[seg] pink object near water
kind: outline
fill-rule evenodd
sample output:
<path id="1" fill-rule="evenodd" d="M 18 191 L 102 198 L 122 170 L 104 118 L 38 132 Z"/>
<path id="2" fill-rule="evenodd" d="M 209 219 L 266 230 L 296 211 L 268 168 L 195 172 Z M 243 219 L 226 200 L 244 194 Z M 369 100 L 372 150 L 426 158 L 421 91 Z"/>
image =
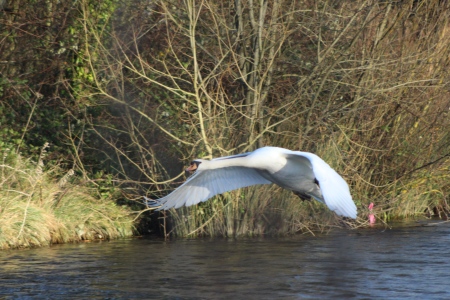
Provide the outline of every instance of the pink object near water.
<path id="1" fill-rule="evenodd" d="M 376 220 L 374 214 L 370 213 L 368 216 L 369 218 L 369 222 L 370 226 L 373 226 L 375 224 Z M 372 212 L 373 206 L 374 208 L 374 203 L 370 203 L 368 207 L 370 212 Z"/>

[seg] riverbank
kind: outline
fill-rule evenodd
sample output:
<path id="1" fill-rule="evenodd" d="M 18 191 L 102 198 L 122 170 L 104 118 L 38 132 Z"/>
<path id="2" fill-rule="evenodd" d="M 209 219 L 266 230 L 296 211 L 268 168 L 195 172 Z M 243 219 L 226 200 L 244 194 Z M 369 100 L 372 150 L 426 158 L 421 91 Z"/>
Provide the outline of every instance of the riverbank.
<path id="1" fill-rule="evenodd" d="M 84 240 L 103 239 L 113 239 L 121 237 L 132 236 L 134 231 L 132 214 L 129 208 L 117 205 L 110 199 L 102 199 L 96 196 L 92 189 L 80 183 L 72 170 L 64 174 L 59 174 L 58 167 L 44 168 L 42 153 L 37 163 L 10 152 L 4 151 L 0 168 L 0 249 L 36 247 L 59 243 L 75 242 Z"/>
<path id="2" fill-rule="evenodd" d="M 39 247 L 54 244 L 104 239 L 108 240 L 132 236 L 137 233 L 136 215 L 130 207 L 116 204 L 114 193 L 98 195 L 98 191 L 79 179 L 73 170 L 63 171 L 57 166 L 44 166 L 45 146 L 36 163 L 10 151 L 3 150 L 0 166 L 0 249 Z M 277 187 L 267 187 L 270 192 L 258 188 L 255 193 L 261 192 L 253 198 L 237 197 L 225 197 L 222 209 L 213 209 L 219 199 L 195 206 L 172 211 L 166 222 L 158 226 L 168 226 L 163 232 L 177 237 L 218 236 L 240 236 L 287 235 L 299 232 L 323 232 L 332 228 L 345 226 L 353 229 L 370 226 L 367 216 L 371 213 L 376 220 L 375 227 L 383 226 L 390 220 L 421 216 L 429 205 L 429 216 L 438 205 L 418 197 L 409 196 L 407 201 L 393 201 L 390 207 L 377 204 L 372 211 L 358 203 L 359 218 L 355 221 L 343 223 L 341 219 L 318 203 L 299 201 L 288 192 L 270 190 Z M 446 210 L 441 209 L 435 214 L 446 221 Z M 271 195 L 283 192 L 282 201 L 275 201 Z M 208 210 L 209 204 L 214 212 L 211 218 Z"/>

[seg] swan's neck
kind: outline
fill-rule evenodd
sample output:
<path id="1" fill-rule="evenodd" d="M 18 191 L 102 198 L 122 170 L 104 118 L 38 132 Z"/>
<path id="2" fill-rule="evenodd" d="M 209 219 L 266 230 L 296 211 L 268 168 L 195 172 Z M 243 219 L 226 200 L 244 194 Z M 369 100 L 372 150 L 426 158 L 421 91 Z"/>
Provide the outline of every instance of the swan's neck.
<path id="1" fill-rule="evenodd" d="M 201 160 L 203 169 L 217 169 L 231 167 L 256 167 L 252 165 L 252 161 L 247 158 L 249 157 L 236 157 L 234 158 L 223 159 L 208 161 L 206 160 L 202 161 Z"/>

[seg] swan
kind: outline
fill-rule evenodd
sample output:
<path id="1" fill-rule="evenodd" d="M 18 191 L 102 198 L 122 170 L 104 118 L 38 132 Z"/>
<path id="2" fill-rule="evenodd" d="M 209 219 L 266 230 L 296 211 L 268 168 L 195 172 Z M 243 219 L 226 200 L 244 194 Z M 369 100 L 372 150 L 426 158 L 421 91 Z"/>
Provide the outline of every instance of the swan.
<path id="1" fill-rule="evenodd" d="M 347 183 L 340 175 L 318 156 L 308 152 L 294 151 L 277 147 L 263 147 L 252 152 L 217 158 L 211 160 L 197 159 L 192 161 L 186 171 L 193 174 L 180 186 L 167 196 L 156 200 L 150 199 L 144 196 L 147 205 L 162 210 L 173 208 L 178 208 L 184 205 L 189 206 L 205 201 L 218 194 L 244 187 L 260 184 L 269 184 L 274 183 L 283 188 L 290 190 L 303 199 L 311 197 L 325 204 L 338 215 L 355 219 L 357 215 L 357 208 L 352 199 Z"/>

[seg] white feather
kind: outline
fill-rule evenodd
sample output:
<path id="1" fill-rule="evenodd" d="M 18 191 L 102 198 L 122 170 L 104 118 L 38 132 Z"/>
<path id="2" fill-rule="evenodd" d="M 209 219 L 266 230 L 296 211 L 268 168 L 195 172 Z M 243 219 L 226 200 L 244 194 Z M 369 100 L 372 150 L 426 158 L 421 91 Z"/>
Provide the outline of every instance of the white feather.
<path id="1" fill-rule="evenodd" d="M 241 167 L 228 167 L 230 168 L 212 169 L 201 170 L 200 168 L 182 185 L 166 197 L 157 200 L 161 206 L 159 210 L 173 207 L 178 208 L 184 205 L 189 206 L 205 201 L 218 194 L 244 187 L 246 187 L 258 184 L 270 184 L 271 182 L 262 177 L 253 169 Z M 221 184 L 225 182 L 228 184 Z"/>
<path id="2" fill-rule="evenodd" d="M 316 155 L 311 153 L 293 151 L 293 153 L 307 157 L 311 162 L 314 174 L 319 184 L 325 203 L 329 208 L 330 210 L 335 211 L 338 215 L 350 217 L 356 219 L 357 213 L 357 209 L 355 204 L 352 199 L 348 185 L 342 177 L 324 161 Z"/>
<path id="3" fill-rule="evenodd" d="M 252 152 L 208 160 L 194 160 L 199 163 L 195 173 L 183 184 L 169 195 L 157 200 L 150 200 L 146 198 L 148 202 L 153 202 L 152 206 L 159 206 L 159 210 L 173 208 L 178 208 L 184 205 L 189 206 L 207 200 L 215 195 L 240 188 L 254 185 L 275 183 L 282 187 L 302 194 L 311 196 L 324 203 L 336 214 L 347 217 L 356 218 L 357 214 L 356 206 L 353 201 L 347 184 L 343 178 L 324 161 L 316 155 L 308 152 L 292 151 L 287 149 L 275 147 L 263 147 Z"/>

